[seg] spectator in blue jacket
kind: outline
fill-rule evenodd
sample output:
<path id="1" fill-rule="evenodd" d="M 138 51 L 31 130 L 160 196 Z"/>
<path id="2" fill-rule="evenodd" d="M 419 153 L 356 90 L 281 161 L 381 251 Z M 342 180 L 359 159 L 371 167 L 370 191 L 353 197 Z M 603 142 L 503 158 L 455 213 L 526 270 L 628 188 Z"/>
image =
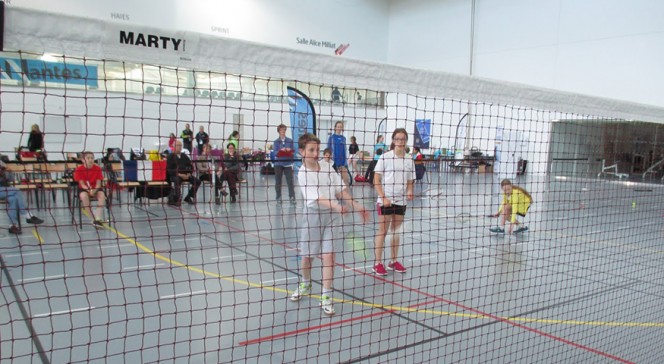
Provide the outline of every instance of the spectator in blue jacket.
<path id="1" fill-rule="evenodd" d="M 350 186 L 352 182 L 348 170 L 347 156 L 346 139 L 343 135 L 344 127 L 344 121 L 336 121 L 334 129 L 334 134 L 330 135 L 327 146 L 332 152 L 332 155 L 334 163 L 334 169 L 341 174 L 344 183 L 348 186 Z"/>
<path id="2" fill-rule="evenodd" d="M 275 184 L 277 205 L 282 203 L 281 196 L 282 176 L 285 175 L 289 193 L 289 197 L 291 205 L 296 205 L 293 178 L 293 174 L 294 154 L 295 150 L 293 140 L 286 136 L 287 126 L 281 123 L 277 128 L 280 137 L 273 142 L 273 151 L 275 154 L 274 168 L 275 172 Z"/>

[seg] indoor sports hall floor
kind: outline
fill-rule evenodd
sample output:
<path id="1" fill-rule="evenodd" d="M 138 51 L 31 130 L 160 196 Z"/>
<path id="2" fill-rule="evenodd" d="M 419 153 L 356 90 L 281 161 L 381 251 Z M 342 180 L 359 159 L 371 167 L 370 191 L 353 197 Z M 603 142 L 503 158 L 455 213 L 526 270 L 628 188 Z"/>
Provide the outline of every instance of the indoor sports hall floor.
<path id="1" fill-rule="evenodd" d="M 337 247 L 334 288 L 336 316 L 326 318 L 313 295 L 295 304 L 286 298 L 298 283 L 297 228 L 302 206 L 278 205 L 270 201 L 274 196 L 272 176 L 247 175 L 249 190 L 243 190 L 239 203 L 218 206 L 200 201 L 196 206 L 170 207 L 162 203 L 130 204 L 127 196 L 113 206 L 114 224 L 97 231 L 87 222 L 81 230 L 71 226 L 71 215 L 61 197 L 47 209 L 34 212 L 47 221 L 36 228 L 26 225 L 20 238 L 0 232 L 0 253 L 4 267 L 0 285 L 0 361 L 18 363 L 41 362 L 44 357 L 53 363 L 74 362 L 113 363 L 168 362 L 343 362 L 566 363 L 655 362 L 664 356 L 664 348 L 658 340 L 664 329 L 661 304 L 664 294 L 664 185 L 577 178 L 531 178 L 514 181 L 530 190 L 535 201 L 525 221 L 531 230 L 518 236 L 491 235 L 487 230 L 495 221 L 484 216 L 495 211 L 498 203 L 498 177 L 482 174 L 429 173 L 429 182 L 417 182 L 416 197 L 407 210 L 402 253 L 408 273 L 378 277 L 372 274 L 374 222 L 363 224 L 355 214 L 344 216 L 344 242 Z M 375 196 L 368 184 L 352 186 L 354 196 L 372 207 Z M 320 294 L 320 261 L 313 268 L 314 294 Z"/>

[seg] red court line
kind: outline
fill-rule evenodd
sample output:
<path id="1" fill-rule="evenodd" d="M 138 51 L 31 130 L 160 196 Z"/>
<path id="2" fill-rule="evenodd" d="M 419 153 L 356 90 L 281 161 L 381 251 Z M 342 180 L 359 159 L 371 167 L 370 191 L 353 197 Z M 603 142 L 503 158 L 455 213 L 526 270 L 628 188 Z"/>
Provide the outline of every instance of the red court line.
<path id="1" fill-rule="evenodd" d="M 460 303 L 432 295 L 414 288 L 406 286 L 397 282 L 389 280 L 377 275 L 358 270 L 340 263 L 335 263 L 335 265 L 345 268 L 366 276 L 370 276 L 377 280 L 388 283 L 403 289 L 423 295 L 449 304 L 503 323 L 517 327 L 525 330 L 569 345 L 589 352 L 627 364 L 635 364 L 635 363 L 611 354 L 557 336 L 507 319 L 466 306 Z M 245 230 L 239 229 L 216 221 L 212 218 L 202 216 L 197 213 L 179 209 L 183 212 L 187 212 L 201 219 L 210 221 L 213 223 L 266 240 L 273 244 L 280 245 L 284 247 L 292 249 L 285 244 L 268 239 L 257 234 L 250 233 Z M 388 311 L 381 313 L 390 313 Z"/>
<path id="2" fill-rule="evenodd" d="M 300 334 L 302 333 L 309 332 L 329 327 L 341 325 L 346 323 L 383 315 L 396 312 L 393 310 L 385 310 L 380 312 L 342 320 L 320 325 L 311 326 L 302 329 L 285 332 L 278 334 L 264 337 L 241 342 L 238 344 L 244 346 L 277 339 Z M 414 308 L 420 306 L 427 305 L 441 300 L 437 299 L 410 306 L 407 308 Z"/>

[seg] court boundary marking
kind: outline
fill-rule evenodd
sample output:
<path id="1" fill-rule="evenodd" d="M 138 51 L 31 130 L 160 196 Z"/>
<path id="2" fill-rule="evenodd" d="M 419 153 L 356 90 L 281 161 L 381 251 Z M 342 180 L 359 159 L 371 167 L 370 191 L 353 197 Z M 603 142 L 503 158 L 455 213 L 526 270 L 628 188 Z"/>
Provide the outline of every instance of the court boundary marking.
<path id="1" fill-rule="evenodd" d="M 602 326 L 641 326 L 645 324 L 649 326 L 664 326 L 664 323 L 626 323 L 631 325 L 627 325 L 619 323 L 603 322 L 589 322 L 569 320 L 523 318 L 517 318 L 503 317 L 487 313 L 481 311 L 441 297 L 436 297 L 432 295 L 392 281 L 371 274 L 371 277 L 407 290 L 417 292 L 427 297 L 438 299 L 446 303 L 474 313 L 468 314 L 431 310 L 424 310 L 399 306 L 385 305 L 333 298 L 333 302 L 346 303 L 388 311 L 407 312 L 445 316 L 491 319 L 514 326 L 592 353 L 625 363 L 631 362 L 616 356 L 527 326 L 518 322 L 583 325 Z M 184 268 L 203 275 L 246 285 L 253 288 L 259 288 L 282 293 L 292 293 L 289 290 L 272 286 L 267 286 L 249 281 L 230 277 L 185 264 L 167 257 L 154 251 L 114 228 L 104 223 L 104 227 L 157 259 L 164 261 L 174 266 Z M 212 217 L 204 217 L 197 213 L 178 209 L 178 211 L 190 214 L 202 220 L 223 226 L 230 229 L 236 229 L 217 221 Z M 352 269 L 360 274 L 368 275 L 370 274 Z M 253 235 L 261 239 L 265 239 L 259 235 Z M 250 234 L 242 229 L 241 233 Z M 319 297 L 314 295 L 310 297 Z"/>

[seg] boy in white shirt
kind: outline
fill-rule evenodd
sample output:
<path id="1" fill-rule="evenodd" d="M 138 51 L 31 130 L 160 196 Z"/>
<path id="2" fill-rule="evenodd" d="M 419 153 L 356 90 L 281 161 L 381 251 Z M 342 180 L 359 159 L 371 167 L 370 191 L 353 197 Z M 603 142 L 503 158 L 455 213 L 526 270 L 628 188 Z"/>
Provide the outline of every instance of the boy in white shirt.
<path id="1" fill-rule="evenodd" d="M 331 315 L 335 313 L 331 298 L 335 259 L 334 244 L 343 244 L 343 234 L 339 231 L 341 226 L 341 214 L 347 213 L 351 209 L 360 213 L 364 223 L 368 220 L 369 215 L 362 205 L 354 201 L 345 184 L 329 163 L 322 161 L 318 162 L 320 141 L 314 134 L 303 134 L 298 141 L 298 146 L 304 161 L 298 173 L 299 184 L 305 200 L 301 239 L 299 243 L 299 248 L 302 259 L 302 280 L 297 288 L 290 297 L 290 301 L 298 301 L 304 296 L 309 294 L 311 290 L 311 268 L 314 257 L 321 255 L 323 265 L 322 269 L 323 285 L 322 295 L 319 303 L 325 314 Z"/>
<path id="2" fill-rule="evenodd" d="M 387 265 L 387 269 L 402 273 L 406 273 L 406 268 L 397 260 L 400 241 L 400 229 L 403 223 L 406 210 L 406 200 L 413 200 L 413 184 L 416 178 L 415 167 L 412 157 L 406 153 L 406 144 L 408 140 L 408 132 L 402 128 L 397 128 L 392 135 L 393 149 L 383 154 L 378 161 L 375 167 L 374 186 L 378 195 L 377 207 L 378 211 L 378 231 L 375 238 L 375 264 L 371 270 L 378 275 L 385 276 L 387 272 L 382 261 L 384 245 L 388 230 L 391 232 L 391 260 Z"/>

